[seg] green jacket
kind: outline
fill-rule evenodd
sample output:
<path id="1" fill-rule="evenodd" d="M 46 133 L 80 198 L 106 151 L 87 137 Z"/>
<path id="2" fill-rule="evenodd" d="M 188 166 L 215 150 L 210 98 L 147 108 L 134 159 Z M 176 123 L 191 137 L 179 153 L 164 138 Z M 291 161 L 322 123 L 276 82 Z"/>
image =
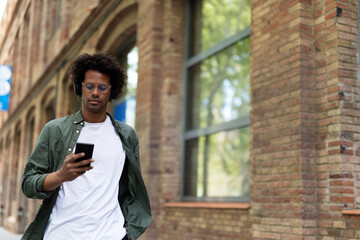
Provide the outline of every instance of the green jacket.
<path id="1" fill-rule="evenodd" d="M 44 232 L 54 205 L 58 196 L 59 188 L 50 192 L 42 192 L 42 188 L 45 177 L 49 174 L 60 169 L 66 156 L 70 154 L 74 148 L 84 123 L 81 111 L 63 118 L 53 120 L 46 124 L 40 135 L 33 152 L 29 158 L 24 171 L 22 183 L 22 189 L 27 198 L 44 199 L 34 220 L 30 225 L 21 239 L 38 240 L 43 239 Z M 123 172 L 120 181 L 118 200 L 125 219 L 125 226 L 128 236 L 133 240 L 138 238 L 146 229 L 150 223 L 151 217 L 151 213 L 149 200 L 144 182 L 141 175 L 139 156 L 139 146 L 137 137 L 135 132 L 130 126 L 115 120 L 110 116 L 113 125 L 120 137 L 124 149 L 126 153 L 126 158 Z"/>

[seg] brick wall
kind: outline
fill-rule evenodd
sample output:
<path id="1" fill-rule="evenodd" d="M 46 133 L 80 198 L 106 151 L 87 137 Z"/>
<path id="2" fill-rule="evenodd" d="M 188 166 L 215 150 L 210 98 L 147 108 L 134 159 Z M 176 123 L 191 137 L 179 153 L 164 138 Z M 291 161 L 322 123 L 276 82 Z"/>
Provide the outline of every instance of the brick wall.
<path id="1" fill-rule="evenodd" d="M 185 36 L 186 10 L 186 1 L 139 1 L 138 12 L 139 20 L 137 28 L 137 43 L 139 50 L 139 80 L 137 92 L 137 116 L 136 129 L 139 136 L 142 164 L 150 196 L 153 218 L 150 228 L 144 235 L 142 239 L 182 239 L 186 238 L 207 240 L 212 239 L 251 239 L 251 222 L 249 218 L 248 209 L 231 209 L 209 208 L 205 205 L 200 207 L 186 207 L 175 204 L 181 200 L 182 174 L 182 136 L 183 116 L 184 74 L 183 69 Z"/>
<path id="2" fill-rule="evenodd" d="M 309 239 L 316 239 L 317 230 L 316 225 L 317 214 L 316 201 L 315 128 L 315 107 L 313 86 L 314 76 L 314 40 L 312 9 L 311 1 L 266 1 L 266 5 L 261 1 L 252 1 L 251 67 L 252 109 L 250 122 L 252 130 L 252 149 L 251 153 L 252 163 L 251 214 L 254 218 L 253 233 L 253 239 L 301 239 L 305 236 Z"/>
<path id="3" fill-rule="evenodd" d="M 251 73 L 252 101 L 251 123 L 252 129 L 252 159 L 251 214 L 254 218 L 253 239 L 315 239 L 356 238 L 356 232 L 353 228 L 358 218 L 341 214 L 341 210 L 358 208 L 358 160 L 359 112 L 359 92 L 357 76 L 358 63 L 356 57 L 358 42 L 357 1 L 265 1 L 252 1 L 252 30 L 251 41 L 252 69 Z"/>
<path id="4" fill-rule="evenodd" d="M 14 138 L 21 142 L 20 146 L 26 146 L 26 138 L 32 137 L 36 139 L 45 121 L 43 112 L 46 107 L 43 100 L 50 95 L 49 104 L 56 100 L 56 111 L 59 116 L 71 111 L 71 106 L 63 106 L 61 96 L 72 96 L 66 77 L 66 68 L 72 58 L 78 53 L 95 51 L 104 46 L 115 53 L 122 43 L 111 43 L 115 39 L 123 41 L 136 30 L 136 39 L 139 55 L 136 129 L 139 139 L 143 174 L 149 192 L 153 213 L 153 220 L 149 229 L 142 238 L 170 240 L 183 239 L 215 240 L 220 239 L 322 239 L 327 240 L 360 238 L 358 210 L 360 202 L 359 187 L 360 127 L 358 68 L 358 1 L 352 0 L 252 0 L 251 47 L 251 140 L 250 203 L 240 207 L 226 207 L 220 204 L 203 203 L 191 204 L 181 202 L 184 92 L 184 72 L 186 0 L 172 0 L 76 1 L 62 1 L 61 27 L 48 37 L 46 19 L 47 4 L 40 6 L 32 1 L 11 1 L 11 10 L 17 14 L 10 28 L 2 23 L 0 28 L 8 29 L 7 38 L 1 44 L 0 63 L 14 64 L 14 79 L 11 112 L 0 115 L 0 173 L 5 175 L 18 164 L 23 165 L 26 153 L 22 147 L 19 151 L 22 161 L 15 162 Z M 5 206 L 6 216 L 0 215 L 0 223 L 13 231 L 22 231 L 25 223 L 31 221 L 39 202 L 22 199 L 16 186 L 11 193 L 19 201 L 14 203 L 6 194 L 0 193 L 0 204 Z M 18 125 L 26 129 L 28 116 L 32 116 L 34 133 L 30 134 L 21 131 L 22 136 L 14 137 Z M 26 209 L 30 217 L 13 222 L 7 217 L 16 216 L 18 207 Z M 137 23 L 129 29 L 117 27 L 116 22 L 134 21 L 136 15 Z M 6 189 L 10 189 L 9 182 L 1 175 L 0 184 L 7 182 Z M 12 177 L 13 185 L 18 186 L 20 171 L 16 178 Z M 126 15 L 125 10 L 137 12 Z M 116 20 L 121 16 L 128 19 Z M 6 22 L 10 24 L 9 15 Z"/>
<path id="5" fill-rule="evenodd" d="M 353 227 L 358 222 L 356 217 L 351 217 L 340 214 L 341 210 L 359 208 L 358 199 L 358 186 L 357 182 L 359 170 L 357 164 L 359 159 L 356 153 L 359 146 L 359 92 L 357 67 L 358 31 L 357 1 L 317 1 L 315 5 L 316 31 L 317 70 L 316 75 L 316 99 L 318 112 L 317 133 L 317 155 L 318 169 L 319 235 L 323 237 L 347 239 L 357 238 L 357 234 Z"/>
<path id="6" fill-rule="evenodd" d="M 159 229 L 159 239 L 169 239 L 173 240 L 192 239 L 217 240 L 226 239 L 243 239 L 241 240 L 251 239 L 251 227 L 252 223 L 247 210 L 226 209 L 192 208 L 179 208 L 174 207 L 170 208 L 166 208 L 164 212 L 164 221 L 166 222 L 161 229 Z"/>
<path id="7" fill-rule="evenodd" d="M 146 233 L 145 237 L 156 239 L 157 235 L 156 229 L 159 227 L 159 216 L 161 208 L 161 191 L 160 180 L 162 171 L 160 158 L 161 124 L 161 99 L 160 94 L 163 81 L 162 72 L 161 46 L 163 42 L 163 30 L 161 26 L 163 11 L 162 1 L 155 0 L 143 1 L 139 2 L 138 11 L 138 16 L 143 16 L 138 20 L 137 27 L 137 43 L 139 55 L 138 72 L 137 100 L 136 119 L 136 128 L 139 138 L 142 163 L 148 188 L 152 211 L 153 218 L 150 229 Z"/>

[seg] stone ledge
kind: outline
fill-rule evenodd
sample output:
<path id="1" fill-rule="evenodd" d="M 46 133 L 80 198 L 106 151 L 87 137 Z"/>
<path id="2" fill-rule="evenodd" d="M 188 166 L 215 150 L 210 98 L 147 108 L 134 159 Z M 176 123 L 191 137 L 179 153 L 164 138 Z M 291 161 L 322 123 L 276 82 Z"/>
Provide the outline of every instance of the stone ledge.
<path id="1" fill-rule="evenodd" d="M 241 203 L 217 202 L 173 202 L 171 203 L 166 203 L 163 205 L 167 208 L 172 208 L 170 207 L 179 208 L 202 208 L 221 209 L 241 209 L 246 210 L 250 208 L 250 203 Z"/>
<path id="2" fill-rule="evenodd" d="M 360 215 L 360 209 L 355 209 L 353 210 L 345 210 L 341 211 L 341 214 L 346 215 Z"/>

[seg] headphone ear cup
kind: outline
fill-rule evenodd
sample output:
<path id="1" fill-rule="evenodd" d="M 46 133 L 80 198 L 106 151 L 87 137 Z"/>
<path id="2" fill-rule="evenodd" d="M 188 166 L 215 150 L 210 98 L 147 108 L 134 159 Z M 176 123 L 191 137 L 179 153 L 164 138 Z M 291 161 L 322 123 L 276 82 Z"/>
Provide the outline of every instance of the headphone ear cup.
<path id="1" fill-rule="evenodd" d="M 113 88 L 112 87 L 111 92 L 110 98 L 112 99 L 116 99 L 119 93 L 120 92 L 118 88 Z"/>
<path id="2" fill-rule="evenodd" d="M 74 90 L 76 95 L 81 96 L 82 95 L 81 88 L 80 84 L 78 84 L 74 83 Z"/>

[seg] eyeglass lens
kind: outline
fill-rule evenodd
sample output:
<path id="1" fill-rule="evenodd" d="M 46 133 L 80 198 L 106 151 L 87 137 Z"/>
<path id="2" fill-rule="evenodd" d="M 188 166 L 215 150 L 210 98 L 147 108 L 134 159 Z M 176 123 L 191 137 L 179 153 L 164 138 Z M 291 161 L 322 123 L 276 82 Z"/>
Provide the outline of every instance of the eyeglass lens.
<path id="1" fill-rule="evenodd" d="M 96 86 L 101 92 L 105 92 L 108 88 L 108 85 L 104 84 L 100 84 L 86 83 L 85 86 L 87 90 L 92 91 Z"/>

